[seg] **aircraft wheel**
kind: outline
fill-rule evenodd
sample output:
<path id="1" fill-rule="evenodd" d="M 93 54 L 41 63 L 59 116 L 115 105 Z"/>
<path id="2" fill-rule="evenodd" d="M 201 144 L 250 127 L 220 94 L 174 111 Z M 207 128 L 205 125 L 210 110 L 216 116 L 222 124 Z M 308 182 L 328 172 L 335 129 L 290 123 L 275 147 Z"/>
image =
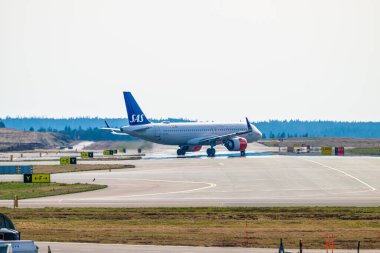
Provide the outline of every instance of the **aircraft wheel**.
<path id="1" fill-rule="evenodd" d="M 214 148 L 209 148 L 208 147 L 207 152 L 208 157 L 214 157 L 216 152 Z"/>
<path id="2" fill-rule="evenodd" d="M 241 157 L 245 157 L 246 155 L 245 150 L 242 150 L 241 153 Z"/>
<path id="3" fill-rule="evenodd" d="M 182 149 L 178 149 L 177 152 L 177 154 L 178 156 L 185 155 L 186 152 Z"/>

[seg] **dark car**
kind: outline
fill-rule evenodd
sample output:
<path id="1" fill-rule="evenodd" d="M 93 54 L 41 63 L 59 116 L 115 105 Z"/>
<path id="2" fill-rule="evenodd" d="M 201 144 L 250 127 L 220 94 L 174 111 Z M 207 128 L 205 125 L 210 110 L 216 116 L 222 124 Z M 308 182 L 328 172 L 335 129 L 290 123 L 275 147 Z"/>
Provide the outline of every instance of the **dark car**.
<path id="1" fill-rule="evenodd" d="M 16 231 L 13 223 L 9 217 L 8 217 L 4 214 L 0 213 L 0 240 L 20 240 L 20 233 L 17 231 Z"/>

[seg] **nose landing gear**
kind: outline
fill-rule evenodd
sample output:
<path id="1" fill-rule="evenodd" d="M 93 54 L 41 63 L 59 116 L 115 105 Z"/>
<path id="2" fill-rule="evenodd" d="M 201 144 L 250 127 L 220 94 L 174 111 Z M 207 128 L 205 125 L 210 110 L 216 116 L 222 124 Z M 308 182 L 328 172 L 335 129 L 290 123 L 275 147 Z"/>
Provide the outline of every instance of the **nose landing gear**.
<path id="1" fill-rule="evenodd" d="M 207 151 L 207 156 L 210 157 L 215 157 L 216 150 L 212 147 L 210 148 L 208 148 Z"/>

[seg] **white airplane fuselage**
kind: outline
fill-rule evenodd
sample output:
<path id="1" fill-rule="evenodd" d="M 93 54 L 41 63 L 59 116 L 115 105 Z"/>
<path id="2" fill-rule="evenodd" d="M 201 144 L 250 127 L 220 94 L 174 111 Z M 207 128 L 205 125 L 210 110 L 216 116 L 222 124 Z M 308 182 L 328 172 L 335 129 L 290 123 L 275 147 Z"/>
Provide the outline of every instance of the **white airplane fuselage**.
<path id="1" fill-rule="evenodd" d="M 160 144 L 184 146 L 189 145 L 197 145 L 197 140 L 207 137 L 219 136 L 246 130 L 248 126 L 244 123 L 151 123 L 151 124 L 140 126 L 125 126 L 120 129 L 123 133 L 148 141 Z M 262 134 L 256 127 L 252 125 L 253 131 L 245 134 L 239 135 L 246 139 L 249 143 L 257 141 L 262 138 Z"/>
<path id="2" fill-rule="evenodd" d="M 151 123 L 138 105 L 131 92 L 127 91 L 123 93 L 128 116 L 129 125 L 118 128 L 112 128 L 105 122 L 107 127 L 102 129 L 111 131 L 112 134 L 123 135 L 128 135 L 159 144 L 170 145 L 176 145 L 180 147 L 177 151 L 177 155 L 184 155 L 188 152 L 197 152 L 204 146 L 211 147 L 206 150 L 209 157 L 214 157 L 216 151 L 214 147 L 217 145 L 224 145 L 230 151 L 240 151 L 241 156 L 245 156 L 245 151 L 248 143 L 260 140 L 262 136 L 261 132 L 252 124 L 251 124 L 246 116 L 245 123 L 172 123 L 168 122 L 156 123 Z"/>

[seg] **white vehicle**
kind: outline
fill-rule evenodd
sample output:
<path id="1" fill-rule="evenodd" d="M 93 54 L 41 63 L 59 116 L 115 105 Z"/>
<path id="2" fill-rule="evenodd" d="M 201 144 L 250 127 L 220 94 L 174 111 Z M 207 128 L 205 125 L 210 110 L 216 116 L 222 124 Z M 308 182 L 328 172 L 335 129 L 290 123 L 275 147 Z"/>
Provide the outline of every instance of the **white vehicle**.
<path id="1" fill-rule="evenodd" d="M 133 136 L 144 140 L 160 144 L 169 145 L 174 145 L 178 146 L 177 155 L 184 155 L 188 152 L 195 152 L 200 150 L 203 145 L 210 146 L 207 150 L 207 156 L 215 156 L 215 151 L 214 147 L 217 145 L 224 145 L 230 151 L 240 151 L 241 156 L 245 156 L 245 152 L 248 143 L 260 140 L 262 136 L 261 132 L 246 118 L 245 123 L 172 123 L 168 122 L 156 123 L 151 123 L 142 111 L 130 92 L 124 92 L 124 97 L 128 115 L 129 125 L 118 128 L 111 128 L 106 121 L 107 127 L 101 129 L 110 130 L 112 134 Z"/>
<path id="2" fill-rule="evenodd" d="M 12 251 L 9 252 L 18 253 L 38 253 L 38 246 L 35 245 L 34 241 L 28 240 L 24 240 L 8 241 L 4 241 L 0 240 L 0 245 L 6 245 L 10 244 L 12 247 Z"/>
<path id="3" fill-rule="evenodd" d="M 0 253 L 13 253 L 12 250 L 12 245 L 10 244 L 0 244 Z"/>

